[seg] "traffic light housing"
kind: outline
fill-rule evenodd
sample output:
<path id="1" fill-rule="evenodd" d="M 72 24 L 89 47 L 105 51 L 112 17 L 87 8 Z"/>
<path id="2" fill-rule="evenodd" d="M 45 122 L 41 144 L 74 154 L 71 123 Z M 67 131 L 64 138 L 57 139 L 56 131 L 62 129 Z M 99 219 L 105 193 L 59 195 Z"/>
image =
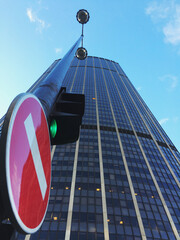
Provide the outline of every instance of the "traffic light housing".
<path id="1" fill-rule="evenodd" d="M 49 121 L 49 129 L 50 133 L 51 145 L 58 145 L 70 143 L 77 141 L 79 137 L 80 126 L 82 121 L 82 116 L 84 115 L 85 101 L 85 96 L 82 94 L 78 94 L 66 93 L 66 88 L 61 88 L 52 110 L 49 116 L 48 123 Z"/>

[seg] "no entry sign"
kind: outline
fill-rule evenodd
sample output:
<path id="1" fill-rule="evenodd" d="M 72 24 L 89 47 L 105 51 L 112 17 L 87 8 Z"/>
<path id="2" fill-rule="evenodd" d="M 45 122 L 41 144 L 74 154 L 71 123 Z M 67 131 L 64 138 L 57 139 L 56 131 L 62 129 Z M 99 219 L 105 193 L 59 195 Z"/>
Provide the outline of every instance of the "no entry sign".
<path id="1" fill-rule="evenodd" d="M 49 132 L 46 117 L 40 102 L 34 95 L 28 93 L 17 96 L 11 104 L 5 118 L 2 132 L 0 148 L 1 158 L 1 182 L 3 182 L 3 194 L 2 194 L 6 210 L 10 219 L 14 224 L 17 230 L 26 233 L 34 233 L 39 229 L 44 219 L 48 204 L 51 178 L 51 162 L 50 145 Z"/>

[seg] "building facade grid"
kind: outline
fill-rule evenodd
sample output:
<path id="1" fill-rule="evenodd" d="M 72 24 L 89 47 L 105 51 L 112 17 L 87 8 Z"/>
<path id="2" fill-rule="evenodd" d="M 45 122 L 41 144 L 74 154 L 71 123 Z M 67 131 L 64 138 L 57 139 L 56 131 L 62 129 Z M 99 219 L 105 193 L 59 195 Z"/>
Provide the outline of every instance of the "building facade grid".
<path id="1" fill-rule="evenodd" d="M 63 84 L 69 92 L 85 94 L 86 104 L 79 139 L 76 143 L 53 147 L 52 172 L 52 179 L 50 199 L 45 221 L 38 232 L 30 236 L 18 235 L 17 239 L 43 240 L 48 239 L 82 240 L 93 239 L 117 240 L 121 239 L 136 240 L 145 239 L 149 240 L 154 239 L 169 240 L 180 239 L 180 193 L 179 189 L 180 171 L 180 154 L 155 118 L 118 63 L 106 59 L 94 57 L 89 57 L 84 60 L 74 59 L 64 80 Z M 50 67 L 37 81 L 30 90 L 38 85 L 57 63 L 56 60 Z"/>

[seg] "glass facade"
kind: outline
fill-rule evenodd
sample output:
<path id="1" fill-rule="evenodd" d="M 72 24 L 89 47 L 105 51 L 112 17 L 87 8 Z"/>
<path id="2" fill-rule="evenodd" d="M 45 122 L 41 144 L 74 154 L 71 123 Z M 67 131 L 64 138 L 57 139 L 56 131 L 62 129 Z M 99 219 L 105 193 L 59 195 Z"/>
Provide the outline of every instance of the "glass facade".
<path id="1" fill-rule="evenodd" d="M 50 199 L 48 209 L 44 223 L 38 232 L 30 236 L 17 235 L 17 239 L 43 240 L 47 239 L 58 240 L 130 240 L 151 239 L 170 240 L 180 239 L 180 193 L 179 189 L 180 171 L 180 154 L 151 112 L 118 63 L 105 59 L 94 57 L 89 57 L 84 60 L 74 59 L 66 75 L 63 84 L 69 92 L 85 94 L 86 102 L 84 115 L 80 132 L 80 138 L 76 143 L 52 147 L 52 179 Z M 36 87 L 41 80 L 48 74 L 57 62 L 57 60 L 32 87 Z"/>

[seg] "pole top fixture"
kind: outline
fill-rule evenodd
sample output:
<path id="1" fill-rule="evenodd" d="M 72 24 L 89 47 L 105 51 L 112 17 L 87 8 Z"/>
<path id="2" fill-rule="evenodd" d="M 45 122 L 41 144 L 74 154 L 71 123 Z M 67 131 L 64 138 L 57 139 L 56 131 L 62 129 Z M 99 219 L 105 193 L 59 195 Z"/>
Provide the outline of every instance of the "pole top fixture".
<path id="1" fill-rule="evenodd" d="M 77 21 L 82 24 L 84 24 L 88 22 L 90 17 L 89 14 L 89 12 L 87 10 L 83 9 L 82 9 L 78 11 L 76 17 Z"/>
<path id="2" fill-rule="evenodd" d="M 88 22 L 90 17 L 88 11 L 84 9 L 82 9 L 78 11 L 76 15 L 76 18 L 79 23 L 82 24 L 82 32 L 81 36 L 82 38 L 81 43 L 81 47 L 77 49 L 76 53 L 76 57 L 80 60 L 84 60 L 87 56 L 88 53 L 87 52 L 86 48 L 83 47 L 83 43 L 84 33 L 83 34 L 84 24 L 86 24 Z"/>
<path id="3" fill-rule="evenodd" d="M 81 47 L 77 49 L 76 53 L 76 57 L 80 60 L 84 60 L 87 56 L 88 54 L 86 49 L 82 47 Z"/>

